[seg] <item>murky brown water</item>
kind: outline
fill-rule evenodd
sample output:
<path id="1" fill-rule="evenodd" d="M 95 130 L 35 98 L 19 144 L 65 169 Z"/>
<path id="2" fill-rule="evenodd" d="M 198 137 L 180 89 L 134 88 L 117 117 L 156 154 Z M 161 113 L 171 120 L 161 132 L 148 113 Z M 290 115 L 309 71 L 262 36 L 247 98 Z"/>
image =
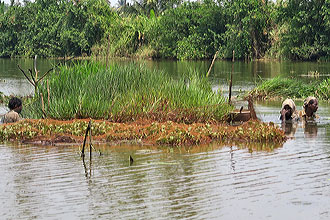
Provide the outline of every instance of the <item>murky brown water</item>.
<path id="1" fill-rule="evenodd" d="M 226 219 L 330 219 L 330 104 L 321 102 L 318 112 L 320 119 L 314 124 L 303 126 L 299 124 L 295 130 L 288 130 L 292 138 L 281 147 L 270 151 L 257 151 L 249 152 L 248 148 L 233 146 L 220 146 L 214 145 L 177 148 L 130 146 L 94 146 L 104 153 L 100 156 L 94 153 L 92 165 L 87 157 L 85 165 L 79 155 L 77 147 L 47 147 L 20 145 L 10 143 L 0 144 L 0 219 Z M 258 116 L 264 121 L 272 121 L 279 125 L 279 114 L 280 102 L 257 102 L 256 107 Z M 129 167 L 128 155 L 133 155 L 134 163 Z M 302 102 L 296 101 L 297 106 L 301 106 Z M 254 82 L 251 76 L 249 82 Z"/>

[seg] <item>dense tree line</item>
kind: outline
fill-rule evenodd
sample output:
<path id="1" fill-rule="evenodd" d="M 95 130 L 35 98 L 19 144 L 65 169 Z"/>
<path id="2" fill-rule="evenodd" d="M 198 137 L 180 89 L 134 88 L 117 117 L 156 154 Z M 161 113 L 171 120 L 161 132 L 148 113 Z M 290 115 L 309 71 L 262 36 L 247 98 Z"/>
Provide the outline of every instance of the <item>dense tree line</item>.
<path id="1" fill-rule="evenodd" d="M 25 0 L 22 4 L 12 3 L 10 6 L 0 3 L 0 56 L 5 57 L 38 55 L 48 57 L 91 55 L 104 55 L 134 57 L 170 58 L 179 59 L 199 59 L 210 58 L 219 50 L 219 56 L 226 59 L 232 57 L 232 51 L 235 50 L 235 57 L 239 59 L 251 59 L 267 57 L 274 58 L 283 58 L 303 60 L 330 59 L 330 0 L 279 0 L 275 3 L 269 0 L 208 0 L 193 2 L 188 2 L 180 0 L 137 0 L 132 3 L 128 3 L 124 0 L 119 0 L 116 7 L 112 6 L 105 0 L 36 0 L 32 2 Z"/>

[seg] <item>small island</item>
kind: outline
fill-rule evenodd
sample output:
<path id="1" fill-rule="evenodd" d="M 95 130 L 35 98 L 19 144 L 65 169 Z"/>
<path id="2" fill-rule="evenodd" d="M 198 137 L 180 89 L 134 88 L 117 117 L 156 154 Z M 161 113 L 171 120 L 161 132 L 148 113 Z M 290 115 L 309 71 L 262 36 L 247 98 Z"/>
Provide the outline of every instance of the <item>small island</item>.
<path id="1" fill-rule="evenodd" d="M 286 139 L 284 132 L 277 126 L 272 123 L 264 123 L 257 120 L 251 120 L 239 125 L 230 125 L 227 121 L 234 108 L 221 93 L 212 90 L 211 86 L 206 76 L 195 71 L 189 71 L 183 76 L 178 79 L 174 79 L 162 71 L 150 70 L 143 65 L 133 64 L 122 66 L 115 65 L 108 67 L 104 64 L 94 61 L 84 61 L 68 65 L 61 65 L 44 78 L 36 87 L 34 96 L 24 99 L 23 120 L 12 124 L 5 124 L 0 126 L 0 141 L 9 141 L 14 140 L 27 143 L 51 145 L 62 143 L 81 143 L 90 119 L 93 141 L 101 143 L 116 143 L 125 141 L 150 145 L 170 145 L 168 146 L 207 144 L 215 141 L 226 144 L 231 143 L 275 143 L 279 145 L 283 144 Z"/>

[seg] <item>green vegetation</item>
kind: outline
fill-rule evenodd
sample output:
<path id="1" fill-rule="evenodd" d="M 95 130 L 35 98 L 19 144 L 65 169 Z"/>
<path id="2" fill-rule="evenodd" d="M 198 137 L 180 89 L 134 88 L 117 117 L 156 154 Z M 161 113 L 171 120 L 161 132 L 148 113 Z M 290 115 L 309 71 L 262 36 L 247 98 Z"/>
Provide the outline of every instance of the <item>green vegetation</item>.
<path id="1" fill-rule="evenodd" d="M 320 82 L 320 81 L 315 80 L 307 82 L 301 80 L 284 78 L 279 76 L 269 80 L 262 81 L 256 88 L 252 90 L 249 94 L 256 98 L 260 99 L 277 98 L 281 97 L 287 98 L 285 97 L 305 98 L 309 96 L 314 96 L 322 100 L 330 100 L 330 78 L 324 80 Z"/>
<path id="2" fill-rule="evenodd" d="M 157 1 L 137 0 L 130 4 L 123 0 L 118 1 L 118 8 L 112 7 L 107 0 L 82 0 L 78 1 L 36 0 L 32 2 L 27 0 L 22 3 L 13 3 L 9 6 L 0 2 L 0 57 L 26 56 L 31 57 L 35 55 L 46 57 L 98 55 L 108 56 L 188 59 L 209 59 L 219 50 L 219 57 L 227 59 L 231 58 L 234 49 L 236 58 L 247 60 L 266 57 L 305 60 L 329 60 L 330 56 L 330 0 L 319 0 L 315 1 L 303 0 L 280 0 L 276 2 L 268 0 L 206 0 L 199 2 L 191 2 L 179 0 L 163 0 Z"/>
<path id="3" fill-rule="evenodd" d="M 106 119 L 116 122 L 134 121 L 140 119 L 148 119 L 162 121 L 168 120 L 188 123 L 214 121 L 223 121 L 232 107 L 227 104 L 221 94 L 213 92 L 209 82 L 205 76 L 199 76 L 197 72 L 193 71 L 189 71 L 186 76 L 178 80 L 174 80 L 164 73 L 159 71 L 151 71 L 142 65 L 132 64 L 125 66 L 119 66 L 115 65 L 108 68 L 104 65 L 94 62 L 84 62 L 71 66 L 63 65 L 58 70 L 49 75 L 48 85 L 46 80 L 39 86 L 38 91 L 33 100 L 23 110 L 24 117 L 31 118 L 41 118 L 45 113 L 47 117 L 57 119 L 89 118 L 100 119 Z M 42 111 L 42 99 L 44 104 L 44 113 Z"/>
<path id="4" fill-rule="evenodd" d="M 282 1 L 281 4 L 277 5 L 275 9 L 277 28 L 274 29 L 274 41 L 278 37 L 279 39 L 276 46 L 278 50 L 276 51 L 279 55 L 283 55 L 291 59 L 310 60 L 314 60 L 322 57 L 325 59 L 329 59 L 330 55 L 330 43 L 329 39 L 330 33 L 330 0 L 324 0 L 310 1 L 304 0 L 302 1 L 291 0 L 287 1 Z"/>
<path id="5" fill-rule="evenodd" d="M 85 54 L 90 55 L 91 47 L 103 38 L 105 30 L 110 24 L 111 17 L 114 13 L 109 7 L 105 1 L 98 0 L 76 1 L 80 3 L 73 1 L 41 0 L 37 0 L 33 2 L 25 1 L 23 6 L 19 3 L 11 5 L 7 11 L 0 18 L 0 56 L 4 57 L 23 56 L 33 57 L 35 55 L 50 57 L 69 56 L 73 55 L 77 56 Z"/>

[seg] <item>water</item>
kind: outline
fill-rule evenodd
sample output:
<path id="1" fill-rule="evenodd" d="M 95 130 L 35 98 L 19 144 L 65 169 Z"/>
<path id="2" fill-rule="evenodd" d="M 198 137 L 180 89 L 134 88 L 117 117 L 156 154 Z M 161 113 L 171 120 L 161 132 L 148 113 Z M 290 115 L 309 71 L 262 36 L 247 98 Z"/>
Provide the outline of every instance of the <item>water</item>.
<path id="1" fill-rule="evenodd" d="M 227 219 L 330 219 L 329 201 L 330 197 L 330 103 L 320 102 L 318 113 L 320 117 L 315 124 L 304 125 L 300 123 L 296 129 L 287 130 L 291 138 L 281 147 L 273 150 L 251 151 L 243 146 L 224 146 L 214 145 L 175 148 L 144 146 L 94 146 L 104 153 L 100 156 L 95 154 L 91 165 L 88 156 L 84 164 L 79 155 L 77 147 L 43 147 L 10 143 L 0 144 L 0 219 Z M 279 125 L 279 110 L 281 102 L 257 102 L 255 106 L 259 117 L 266 122 L 272 121 Z M 252 72 L 264 71 L 258 70 L 244 73 L 243 68 L 235 74 L 253 85 L 254 79 Z M 329 64 L 317 64 L 305 65 L 301 65 L 311 69 L 318 67 L 318 71 L 324 73 L 330 69 L 321 70 L 320 66 Z M 135 162 L 130 167 L 128 159 L 131 154 Z M 215 80 L 222 80 L 216 77 L 217 66 L 212 76 Z M 268 71 L 262 78 L 273 77 Z M 302 103 L 298 101 L 296 103 L 299 109 Z M 226 67 L 231 71 L 231 64 Z M 166 64 L 158 63 L 159 67 Z M 228 70 L 223 70 L 225 75 Z"/>
<path id="2" fill-rule="evenodd" d="M 233 76 L 233 90 L 235 91 L 251 89 L 260 78 L 263 79 L 272 78 L 276 76 L 281 75 L 288 77 L 297 77 L 305 79 L 308 81 L 312 79 L 305 76 L 312 72 L 317 72 L 319 75 L 319 80 L 330 76 L 330 63 L 312 62 L 277 62 L 257 61 L 248 63 L 242 62 L 235 62 Z M 6 95 L 29 95 L 33 93 L 33 88 L 25 78 L 17 66 L 19 64 L 28 75 L 28 68 L 33 69 L 33 59 L 0 59 L 0 91 Z M 210 65 L 211 61 L 182 61 L 178 62 L 172 61 L 140 61 L 150 68 L 163 70 L 168 73 L 174 76 L 186 73 L 190 69 L 195 69 L 206 74 Z M 216 61 L 214 66 L 210 74 L 210 79 L 214 87 L 223 91 L 228 90 L 228 84 L 232 70 L 232 63 L 227 61 Z M 57 64 L 64 61 L 41 59 L 37 59 L 37 68 L 39 71 L 39 77 Z M 117 63 L 115 64 L 124 65 L 131 61 L 119 60 L 111 60 L 110 64 Z"/>

